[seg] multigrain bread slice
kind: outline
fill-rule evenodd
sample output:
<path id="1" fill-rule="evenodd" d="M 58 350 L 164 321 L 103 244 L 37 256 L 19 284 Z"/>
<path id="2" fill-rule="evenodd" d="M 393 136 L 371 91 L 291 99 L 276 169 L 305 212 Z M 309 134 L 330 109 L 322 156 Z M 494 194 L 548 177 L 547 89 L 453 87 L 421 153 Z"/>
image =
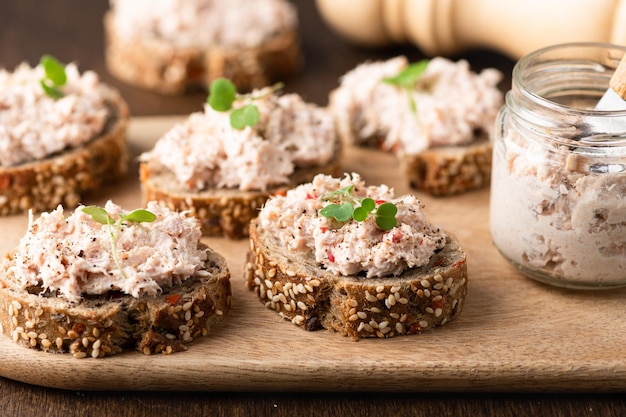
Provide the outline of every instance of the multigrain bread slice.
<path id="1" fill-rule="evenodd" d="M 248 236 L 249 226 L 250 221 L 258 215 L 258 211 L 271 195 L 283 193 L 288 189 L 298 184 L 310 181 L 317 173 L 324 173 L 330 175 L 338 175 L 341 171 L 340 151 L 341 147 L 337 141 L 337 149 L 332 159 L 323 165 L 296 168 L 290 179 L 289 183 L 264 191 L 242 191 L 238 189 L 210 189 L 197 192 L 189 191 L 178 181 L 170 170 L 157 162 L 151 161 L 140 163 L 139 171 L 143 200 L 148 201 L 154 200 L 164 202 L 171 210 L 182 211 L 188 211 L 200 220 L 203 234 L 207 236 L 224 236 L 234 239 L 240 239 Z"/>
<path id="2" fill-rule="evenodd" d="M 120 97 L 108 101 L 109 117 L 100 134 L 82 146 L 51 155 L 44 159 L 7 167 L 0 167 L 0 216 L 25 212 L 31 209 L 37 212 L 55 209 L 59 204 L 69 207 L 77 207 L 83 194 L 96 189 L 106 183 L 114 181 L 126 176 L 128 168 L 128 154 L 126 133 L 129 115 L 127 104 Z"/>
<path id="3" fill-rule="evenodd" d="M 99 358 L 118 353 L 127 348 L 134 348 L 147 355 L 155 353 L 167 354 L 186 350 L 190 342 L 209 333 L 210 328 L 229 311 L 231 302 L 230 275 L 224 257 L 209 249 L 209 256 L 200 272 L 177 285 L 165 289 L 157 296 L 142 295 L 138 298 L 116 292 L 101 296 L 87 296 L 80 302 L 72 303 L 38 287 L 21 288 L 15 276 L 8 270 L 12 262 L 11 253 L 4 258 L 0 267 L 0 331 L 20 345 L 30 348 L 57 353 L 69 353 L 78 358 L 92 357 Z"/>
<path id="4" fill-rule="evenodd" d="M 502 104 L 503 94 L 497 87 L 502 75 L 492 67 L 475 74 L 466 61 L 453 62 L 440 57 L 411 64 L 402 55 L 386 61 L 363 63 L 343 76 L 340 86 L 329 94 L 329 107 L 334 115 L 337 129 L 344 143 L 356 146 L 377 148 L 395 155 L 409 184 L 415 189 L 437 196 L 453 195 L 489 185 L 491 175 L 491 138 L 495 119 Z M 423 63 L 422 72 L 416 72 L 420 67 Z"/>
<path id="5" fill-rule="evenodd" d="M 307 330 L 323 328 L 357 339 L 371 337 L 385 338 L 407 334 L 416 334 L 454 319 L 462 310 L 467 290 L 467 274 L 466 255 L 455 238 L 448 234 L 444 248 L 435 254 L 425 266 L 408 270 L 396 277 L 364 278 L 360 276 L 343 276 L 331 273 L 321 268 L 312 257 L 295 257 L 254 219 L 250 226 L 250 246 L 245 266 L 245 275 L 248 288 L 254 291 L 265 306 L 279 313 L 282 317 Z"/>
<path id="6" fill-rule="evenodd" d="M 297 27 L 292 27 L 274 35 L 257 48 L 225 48 L 215 45 L 205 49 L 193 48 L 177 48 L 158 38 L 146 36 L 140 39 L 125 39 L 116 31 L 113 23 L 114 11 L 110 11 L 105 14 L 104 25 L 106 41 L 105 60 L 108 70 L 116 77 L 132 85 L 166 94 L 181 94 L 194 89 L 207 89 L 213 79 L 223 77 L 232 80 L 241 92 L 265 86 L 277 81 L 283 80 L 298 72 L 302 64 L 301 48 Z"/>

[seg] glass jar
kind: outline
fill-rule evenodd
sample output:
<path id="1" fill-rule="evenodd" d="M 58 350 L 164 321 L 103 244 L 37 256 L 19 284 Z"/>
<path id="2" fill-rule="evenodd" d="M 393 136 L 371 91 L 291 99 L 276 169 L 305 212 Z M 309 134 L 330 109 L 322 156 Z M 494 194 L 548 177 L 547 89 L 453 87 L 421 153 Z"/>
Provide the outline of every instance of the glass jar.
<path id="1" fill-rule="evenodd" d="M 595 106 L 607 89 L 611 77 L 626 49 L 618 46 L 594 43 L 578 43 L 553 46 L 536 51 L 522 58 L 514 67 L 512 85 L 497 121 L 494 142 L 490 210 L 490 230 L 493 242 L 502 255 L 528 277 L 553 285 L 571 288 L 608 288 L 626 285 L 626 110 L 594 110 Z"/>

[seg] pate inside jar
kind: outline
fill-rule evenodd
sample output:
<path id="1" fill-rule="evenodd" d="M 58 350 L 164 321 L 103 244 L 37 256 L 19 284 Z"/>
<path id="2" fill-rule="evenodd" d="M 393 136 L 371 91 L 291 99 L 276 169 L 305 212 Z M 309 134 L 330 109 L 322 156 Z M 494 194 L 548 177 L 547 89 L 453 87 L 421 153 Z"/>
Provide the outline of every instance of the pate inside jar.
<path id="1" fill-rule="evenodd" d="M 513 83 L 497 121 L 493 157 L 490 211 L 490 230 L 494 244 L 503 256 L 527 276 L 552 285 L 571 288 L 608 288 L 626 285 L 626 110 L 596 110 L 595 106 L 608 88 L 610 78 L 626 50 L 618 46 L 594 43 L 578 43 L 553 46 L 536 51 L 522 58 L 513 69 Z"/>

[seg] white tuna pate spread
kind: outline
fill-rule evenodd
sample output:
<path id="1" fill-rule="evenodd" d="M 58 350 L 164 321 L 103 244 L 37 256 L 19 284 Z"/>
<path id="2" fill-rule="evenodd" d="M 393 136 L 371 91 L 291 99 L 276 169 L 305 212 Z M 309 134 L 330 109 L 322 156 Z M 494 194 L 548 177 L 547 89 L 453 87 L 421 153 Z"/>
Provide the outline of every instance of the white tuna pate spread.
<path id="1" fill-rule="evenodd" d="M 69 64 L 65 66 L 67 81 L 61 90 L 65 96 L 56 99 L 47 96 L 40 84 L 45 75 L 42 65 L 33 68 L 24 62 L 12 72 L 0 68 L 0 166 L 6 167 L 41 159 L 66 149 L 79 147 L 97 136 L 103 129 L 110 113 L 106 103 L 118 94 L 99 81 L 98 75 L 91 71 L 87 71 L 81 74 L 75 64 Z"/>
<path id="2" fill-rule="evenodd" d="M 79 301 L 84 294 L 104 294 L 110 291 L 119 291 L 137 297 L 144 294 L 155 295 L 163 288 L 177 284 L 197 273 L 207 258 L 207 253 L 197 247 L 202 233 L 196 219 L 173 211 L 155 202 L 148 202 L 147 209 L 157 216 L 154 222 L 123 224 L 116 236 L 116 250 L 123 272 L 116 266 L 111 250 L 111 239 L 108 227 L 97 222 L 79 207 L 66 218 L 60 205 L 55 211 L 45 213 L 30 223 L 26 234 L 21 240 L 14 254 L 14 264 L 9 270 L 22 282 L 22 287 L 40 286 L 45 290 L 56 291 L 70 301 Z M 108 201 L 105 208 L 111 217 L 116 219 L 122 208 Z"/>
<path id="3" fill-rule="evenodd" d="M 183 123 L 178 124 L 160 138 L 151 151 L 143 154 L 140 158 L 143 162 L 156 161 L 171 170 L 179 182 L 192 192 L 209 188 L 237 188 L 243 191 L 254 190 L 266 191 L 269 187 L 287 183 L 291 175 L 297 167 L 322 165 L 330 160 L 336 151 L 336 136 L 333 119 L 326 109 L 303 101 L 298 94 L 275 95 L 269 88 L 253 91 L 250 96 L 263 97 L 252 101 L 259 110 L 260 120 L 255 126 L 237 130 L 230 125 L 229 112 L 217 112 L 207 104 L 203 112 L 192 113 Z M 234 102 L 234 108 L 251 102 L 249 96 Z"/>
<path id="4" fill-rule="evenodd" d="M 573 283 L 608 285 L 623 281 L 626 276 L 626 171 L 623 163 L 624 159 L 617 154 L 612 159 L 620 163 L 611 166 L 606 164 L 610 158 L 605 155 L 598 156 L 579 154 L 564 147 L 553 146 L 526 138 L 513 129 L 508 129 L 508 134 L 494 144 L 492 194 L 501 196 L 491 199 L 490 217 L 492 238 L 497 247 L 506 257 L 522 267 L 542 271 L 558 281 Z M 594 166 L 598 166 L 597 172 L 584 172 Z"/>
<path id="5" fill-rule="evenodd" d="M 386 61 L 363 63 L 344 75 L 339 86 L 331 95 L 331 107 L 337 120 L 342 136 L 360 143 L 380 138 L 382 149 L 399 153 L 416 154 L 434 146 L 467 144 L 475 139 L 477 130 L 485 132 L 491 137 L 496 116 L 503 103 L 503 93 L 496 87 L 503 76 L 497 69 L 488 68 L 478 74 L 471 71 L 468 62 L 464 60 L 453 62 L 441 57 L 431 59 L 422 75 L 418 79 L 413 90 L 409 91 L 382 81 L 400 74 L 409 64 L 406 57 L 400 56 Z M 354 139 L 349 130 L 355 127 L 359 130 Z M 410 101 L 416 105 L 412 109 Z"/>
<path id="6" fill-rule="evenodd" d="M 272 233 L 287 250 L 308 256 L 312 253 L 317 262 L 333 273 L 345 275 L 356 275 L 363 271 L 367 278 L 401 274 L 406 269 L 426 265 L 435 252 L 445 246 L 446 236 L 444 231 L 430 224 L 425 217 L 423 204 L 412 194 L 394 198 L 393 190 L 385 185 L 367 187 L 359 175 L 354 173 L 341 179 L 319 174 L 311 182 L 287 191 L 285 196 L 276 195 L 269 200 L 259 213 L 259 225 L 268 233 Z M 387 231 L 379 229 L 373 216 L 368 216 L 363 222 L 351 221 L 338 225 L 336 220 L 319 215 L 319 211 L 329 203 L 323 196 L 350 185 L 354 186 L 355 195 L 361 198 L 370 197 L 378 203 L 391 202 L 397 206 L 397 226 Z"/>
<path id="7" fill-rule="evenodd" d="M 110 4 L 115 13 L 113 24 L 121 37 L 130 40 L 138 38 L 145 39 L 153 38 L 163 40 L 177 47 L 195 47 L 204 48 L 213 45 L 244 48 L 257 47 L 269 38 L 297 25 L 297 14 L 292 4 L 283 0 L 145 0 L 111 0 Z"/>

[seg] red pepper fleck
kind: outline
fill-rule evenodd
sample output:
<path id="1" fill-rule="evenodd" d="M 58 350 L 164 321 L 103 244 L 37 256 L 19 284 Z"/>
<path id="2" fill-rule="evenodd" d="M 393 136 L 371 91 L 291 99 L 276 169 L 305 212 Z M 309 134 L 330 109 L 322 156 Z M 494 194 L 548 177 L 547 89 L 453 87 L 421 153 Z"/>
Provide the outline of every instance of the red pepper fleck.
<path id="1" fill-rule="evenodd" d="M 392 236 L 391 240 L 392 240 L 393 243 L 397 243 L 401 241 L 402 237 L 402 233 L 398 232 L 395 232 Z"/>
<path id="2" fill-rule="evenodd" d="M 407 332 L 409 334 L 417 334 L 421 333 L 423 329 L 422 328 L 419 324 L 419 323 L 416 322 L 409 326 L 409 328 Z"/>
<path id="3" fill-rule="evenodd" d="M 463 264 L 464 263 L 466 262 L 464 261 L 466 260 L 462 259 L 457 261 L 451 266 L 453 267 L 457 267 Z"/>
<path id="4" fill-rule="evenodd" d="M 446 258 L 444 257 L 440 257 L 442 258 L 437 259 L 434 264 L 433 266 L 436 267 L 442 265 L 444 262 L 445 264 Z"/>
<path id="5" fill-rule="evenodd" d="M 273 193 L 274 196 L 286 196 L 286 189 L 280 189 L 282 190 L 278 190 Z"/>
<path id="6" fill-rule="evenodd" d="M 443 298 L 432 302 L 432 308 L 435 309 L 439 308 L 443 308 L 443 307 L 445 303 L 445 298 Z"/>
<path id="7" fill-rule="evenodd" d="M 329 261 L 334 263 L 335 262 L 335 258 L 332 252 L 328 252 L 328 259 Z"/>
<path id="8" fill-rule="evenodd" d="M 376 200 L 375 201 L 376 205 L 380 205 L 386 202 L 386 200 L 382 199 L 378 199 Z"/>
<path id="9" fill-rule="evenodd" d="M 308 193 L 307 192 L 306 199 L 316 199 L 318 198 L 316 194 L 312 194 Z"/>
<path id="10" fill-rule="evenodd" d="M 321 225 L 320 230 L 323 234 L 324 233 L 328 231 L 328 227 L 322 226 Z"/>
<path id="11" fill-rule="evenodd" d="M 172 294 L 167 296 L 165 301 L 169 304 L 173 306 L 174 305 L 181 299 L 181 295 L 179 294 Z"/>

